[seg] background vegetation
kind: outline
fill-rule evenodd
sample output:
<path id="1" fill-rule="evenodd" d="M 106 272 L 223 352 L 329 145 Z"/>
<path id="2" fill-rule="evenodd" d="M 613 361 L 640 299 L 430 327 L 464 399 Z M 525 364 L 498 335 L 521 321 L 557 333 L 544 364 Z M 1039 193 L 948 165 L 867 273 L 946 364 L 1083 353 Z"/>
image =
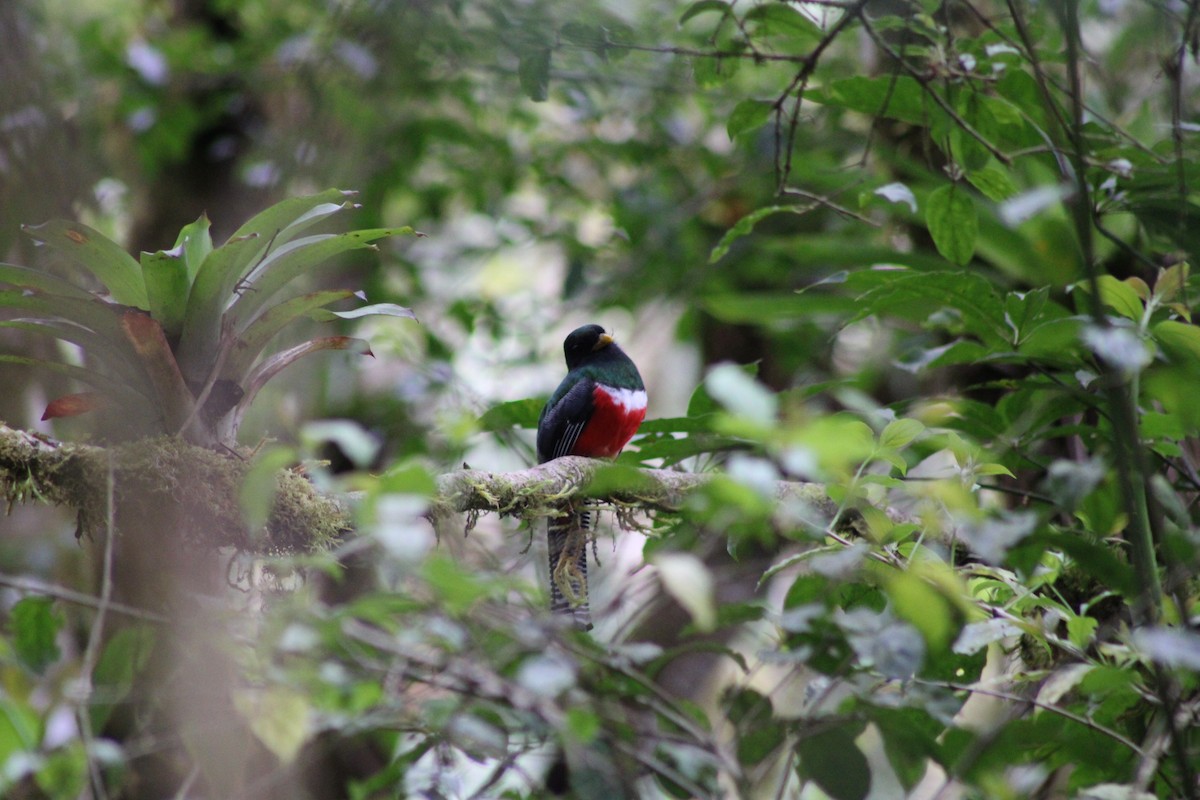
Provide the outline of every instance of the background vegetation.
<path id="1" fill-rule="evenodd" d="M 0 793 L 14 797 L 823 797 L 1192 797 L 1200 796 L 1197 459 L 1200 334 L 1190 320 L 1200 286 L 1187 268 L 1198 240 L 1197 3 L 841 0 L 555 3 L 532 0 L 342 3 L 201 0 L 70 2 L 0 4 L 0 223 L 2 339 L 0 417 L 14 427 L 96 443 L 85 501 L 46 495 L 47 477 L 0 454 L 12 515 L 0 523 Z M 464 465 L 489 472 L 527 467 L 538 407 L 560 376 L 562 335 L 590 320 L 608 324 L 643 369 L 652 413 L 629 452 L 590 487 L 601 498 L 637 480 L 632 466 L 712 474 L 679 501 L 642 514 L 623 506 L 596 545 L 593 636 L 572 633 L 548 618 L 536 503 L 509 517 L 431 514 L 441 476 Z M 301 463 L 309 485 L 336 497 L 357 491 L 348 524 L 306 539 L 280 538 L 278 470 Z M 179 433 L 234 465 L 228 490 L 159 437 Z M 205 492 L 240 497 L 240 518 L 213 531 Z M 819 503 L 779 490 L 779 481 L 823 484 Z M 29 503 L 38 497 L 74 504 L 78 517 Z M 4 445 L 45 446 L 6 427 Z"/>

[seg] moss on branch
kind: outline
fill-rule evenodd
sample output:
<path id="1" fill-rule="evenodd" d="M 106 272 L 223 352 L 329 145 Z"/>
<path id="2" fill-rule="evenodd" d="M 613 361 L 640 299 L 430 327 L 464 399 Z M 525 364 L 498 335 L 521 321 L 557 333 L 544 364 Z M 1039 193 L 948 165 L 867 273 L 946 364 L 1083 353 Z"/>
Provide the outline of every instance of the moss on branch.
<path id="1" fill-rule="evenodd" d="M 233 547 L 255 552 L 296 553 L 323 548 L 353 526 L 345 504 L 318 492 L 302 474 L 288 468 L 279 473 L 277 495 L 264 533 L 248 530 L 237 499 L 250 462 L 235 454 L 221 454 L 166 436 L 107 447 L 65 443 L 0 424 L 0 488 L 9 504 L 38 500 L 76 510 L 81 536 L 101 531 L 107 520 L 107 486 L 112 468 L 115 521 L 153 519 L 166 508 L 173 509 L 171 529 L 163 533 L 181 544 L 210 548 Z M 496 513 L 527 518 L 559 514 L 563 501 L 588 496 L 612 505 L 624 516 L 636 511 L 678 511 L 692 493 L 712 479 L 714 475 L 630 468 L 579 457 L 566 457 L 525 470 L 497 473 L 466 469 L 439 476 L 430 515 Z M 810 522 L 839 518 L 839 529 L 857 527 L 858 515 L 840 515 L 821 484 L 780 482 L 775 486 L 779 508 L 803 508 Z"/>
<path id="2" fill-rule="evenodd" d="M 350 526 L 345 508 L 335 500 L 317 492 L 309 481 L 292 469 L 279 472 L 277 494 L 264 532 L 250 531 L 244 522 L 238 495 L 250 463 L 236 454 L 224 454 L 189 444 L 175 437 L 159 437 L 105 447 L 63 442 L 0 424 L 0 486 L 8 506 L 36 499 L 76 511 L 79 535 L 92 535 L 104 529 L 108 516 L 108 487 L 111 470 L 114 520 L 119 530 L 123 521 L 169 519 L 171 528 L 162 534 L 183 545 L 210 548 L 231 547 L 262 552 L 304 552 L 322 548 Z"/>

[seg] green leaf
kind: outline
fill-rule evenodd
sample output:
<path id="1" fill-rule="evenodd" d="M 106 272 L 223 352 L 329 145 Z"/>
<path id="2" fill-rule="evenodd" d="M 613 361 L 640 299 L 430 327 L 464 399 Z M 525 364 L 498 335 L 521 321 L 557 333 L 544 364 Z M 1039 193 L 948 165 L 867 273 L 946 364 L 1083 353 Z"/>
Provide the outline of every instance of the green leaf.
<path id="1" fill-rule="evenodd" d="M 276 446 L 267 448 L 256 456 L 243 478 L 239 493 L 239 502 L 243 517 L 253 539 L 267 521 L 278 490 L 279 483 L 278 472 L 296 462 L 297 454 L 291 447 Z"/>
<path id="2" fill-rule="evenodd" d="M 299 691 L 286 687 L 269 687 L 265 689 L 234 689 L 232 693 L 233 706 L 243 718 L 257 738 L 284 764 L 289 764 L 296 756 L 313 731 L 313 715 L 308 699 Z"/>
<path id="3" fill-rule="evenodd" d="M 801 214 L 806 213 L 807 208 L 793 205 L 777 205 L 760 208 L 744 216 L 727 231 L 711 252 L 709 259 L 710 264 L 716 263 L 725 255 L 736 240 L 749 234 L 757 223 L 768 216 L 778 213 L 790 213 Z"/>
<path id="4" fill-rule="evenodd" d="M 135 676 L 144 668 L 152 652 L 156 637 L 155 630 L 148 625 L 134 625 L 120 628 L 105 645 L 97 661 L 91 680 L 95 688 L 95 700 L 89 708 L 93 730 L 103 730 L 112 711 L 129 693 Z"/>
<path id="5" fill-rule="evenodd" d="M 600 732 L 601 724 L 599 716 L 588 709 L 579 707 L 569 707 L 565 714 L 566 730 L 570 737 L 580 744 L 588 744 L 594 741 Z"/>
<path id="6" fill-rule="evenodd" d="M 891 709 L 874 707 L 870 710 L 871 717 L 880 730 L 888 759 L 903 787 L 910 791 L 921 780 L 928 768 L 930 759 L 937 760 L 939 750 L 936 738 L 942 727 L 922 709 Z"/>
<path id="7" fill-rule="evenodd" d="M 537 428 L 540 413 L 546 402 L 544 398 L 527 398 L 522 400 L 510 401 L 492 406 L 481 416 L 478 423 L 481 430 L 495 432 L 509 429 L 515 426 L 528 429 Z"/>
<path id="8" fill-rule="evenodd" d="M 1158 322 L 1152 329 L 1155 340 L 1172 360 L 1191 369 L 1200 371 L 1200 327 L 1172 320 Z"/>
<path id="9" fill-rule="evenodd" d="M 1142 302 L 1133 286 L 1110 275 L 1102 275 L 1097 278 L 1097 283 L 1102 303 L 1120 315 L 1128 319 L 1139 321 L 1143 314 L 1144 307 Z M 1076 286 L 1086 292 L 1091 287 L 1085 282 Z"/>
<path id="10" fill-rule="evenodd" d="M 0 362 L 38 367 L 62 374 L 95 387 L 119 403 L 126 403 L 130 414 L 142 413 L 152 401 L 152 398 L 141 393 L 138 387 L 133 387 L 108 377 L 93 370 L 73 365 L 14 355 L 0 354 Z"/>
<path id="11" fill-rule="evenodd" d="M 94 275 L 108 290 L 116 302 L 148 310 L 148 300 L 139 263 L 116 243 L 86 225 L 64 220 L 55 220 L 36 226 L 22 226 L 22 230 L 53 249 L 66 255 Z"/>
<path id="12" fill-rule="evenodd" d="M 177 337 L 181 332 L 190 288 L 188 270 L 179 248 L 169 251 L 160 251 L 153 253 L 141 253 L 141 267 L 151 315 L 160 323 L 169 337 Z"/>
<path id="13" fill-rule="evenodd" d="M 815 42 L 821 39 L 823 32 L 812 20 L 795 8 L 785 3 L 769 3 L 753 6 L 745 13 L 743 21 L 754 37 L 765 37 L 769 36 L 784 37 L 799 42 Z"/>
<path id="14" fill-rule="evenodd" d="M 242 238 L 232 239 L 212 252 L 205 260 L 190 291 L 177 353 L 178 360 L 181 370 L 188 380 L 196 384 L 203 384 L 208 376 L 208 368 L 217 355 L 221 321 L 239 278 L 259 255 L 265 245 L 258 233 Z"/>
<path id="15" fill-rule="evenodd" d="M 243 409 L 249 405 L 264 385 L 283 370 L 301 358 L 312 353 L 328 350 L 346 350 L 362 355 L 374 356 L 366 340 L 345 336 L 336 336 L 310 340 L 272 355 L 256 366 L 249 374 L 243 387 L 244 395 L 238 403 L 238 408 Z"/>
<path id="16" fill-rule="evenodd" d="M 871 770 L 866 758 L 855 742 L 855 730 L 846 724 L 803 736 L 797 744 L 798 763 L 797 770 L 802 779 L 814 781 L 828 795 L 835 800 L 864 800 L 871 787 Z"/>
<path id="17" fill-rule="evenodd" d="M 824 104 L 848 109 L 872 116 L 881 116 L 916 125 L 927 126 L 950 119 L 926 97 L 925 90 L 915 79 L 903 75 L 899 76 L 870 77 L 860 76 L 832 81 L 825 87 L 812 89 L 805 94 L 805 99 Z"/>
<path id="18" fill-rule="evenodd" d="M 171 434 L 182 433 L 185 424 L 190 420 L 195 423 L 194 416 L 195 400 L 184 380 L 164 331 L 157 321 L 140 311 L 133 310 L 125 312 L 120 321 L 127 339 L 136 351 L 156 393 L 156 416 L 161 416 L 165 427 L 164 432 Z"/>
<path id="19" fill-rule="evenodd" d="M 986 197 L 994 202 L 1002 202 L 1018 194 L 1019 190 L 1008 169 L 994 160 L 981 168 L 969 171 L 966 176 L 968 181 Z"/>
<path id="20" fill-rule="evenodd" d="M 196 221 L 187 225 L 182 228 L 173 248 L 181 252 L 186 269 L 187 283 L 190 287 L 204 261 L 213 249 L 213 245 L 210 232 L 211 224 L 206 214 L 202 214 Z"/>
<path id="21" fill-rule="evenodd" d="M 15 286 L 37 289 L 49 295 L 58 295 L 91 303 L 97 299 L 94 295 L 46 271 L 0 262 L 0 283 L 6 283 Z"/>
<path id="22" fill-rule="evenodd" d="M 698 0 L 687 7 L 680 17 L 678 25 L 682 26 L 691 19 L 702 14 L 715 12 L 720 13 L 723 17 L 732 14 L 729 4 L 721 0 Z"/>
<path id="23" fill-rule="evenodd" d="M 260 313 L 241 333 L 238 344 L 230 355 L 222 372 L 222 376 L 239 384 L 243 383 L 245 375 L 267 345 L 281 330 L 294 321 L 332 303 L 355 296 L 355 292 L 348 290 L 328 290 L 305 294 L 278 304 Z"/>
<path id="24" fill-rule="evenodd" d="M 973 256 L 978 228 L 977 212 L 973 201 L 968 193 L 955 183 L 938 188 L 929 194 L 925 202 L 925 221 L 939 253 L 948 260 L 960 266 L 965 266 Z"/>
<path id="25" fill-rule="evenodd" d="M 354 196 L 356 192 L 330 189 L 314 195 L 286 199 L 267 208 L 253 217 L 236 230 L 223 246 L 231 242 L 248 237 L 263 237 L 264 241 L 271 240 L 275 246 L 282 245 L 313 224 L 340 211 L 357 208 L 349 199 Z"/>
<path id="26" fill-rule="evenodd" d="M 880 435 L 880 447 L 899 450 L 906 447 L 924 431 L 925 427 L 922 423 L 914 419 L 897 419 L 890 422 Z"/>
<path id="27" fill-rule="evenodd" d="M 249 320 L 285 286 L 316 268 L 327 265 L 333 257 L 347 251 L 371 247 L 374 241 L 395 235 L 410 235 L 416 233 L 410 226 L 357 230 L 339 234 L 324 234 L 304 237 L 290 242 L 266 254 L 243 279 L 245 290 L 237 296 L 228 312 L 229 316 L 240 324 Z"/>
<path id="28" fill-rule="evenodd" d="M 773 106 L 771 102 L 748 99 L 738 103 L 731 113 L 727 125 L 727 133 L 731 142 L 740 135 L 758 128 L 765 124 L 770 117 Z"/>
<path id="29" fill-rule="evenodd" d="M 550 48 L 538 48 L 519 54 L 518 75 L 522 89 L 529 98 L 535 102 L 542 102 L 547 99 L 550 73 L 551 53 Z"/>
<path id="30" fill-rule="evenodd" d="M 64 622 L 62 614 L 55 608 L 53 599 L 44 597 L 26 597 L 13 605 L 9 613 L 9 624 L 12 634 L 12 646 L 17 656 L 26 667 L 39 675 L 62 655 L 55 640 Z"/>
<path id="31" fill-rule="evenodd" d="M 990 281 L 975 273 L 961 272 L 916 273 L 909 271 L 879 271 L 875 278 L 886 281 L 860 297 L 858 319 L 871 315 L 889 314 L 923 324 L 934 323 L 955 333 L 959 327 L 973 334 L 986 344 L 1007 350 L 1012 333 L 1006 321 L 1004 304 Z"/>

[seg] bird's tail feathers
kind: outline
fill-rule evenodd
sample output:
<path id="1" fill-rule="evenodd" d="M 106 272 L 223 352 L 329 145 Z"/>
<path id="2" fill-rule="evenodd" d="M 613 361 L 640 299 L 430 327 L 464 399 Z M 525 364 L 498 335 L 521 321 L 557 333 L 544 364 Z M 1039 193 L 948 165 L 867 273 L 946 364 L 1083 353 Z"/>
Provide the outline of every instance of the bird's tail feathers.
<path id="1" fill-rule="evenodd" d="M 592 511 L 576 511 L 563 517 L 550 519 L 548 525 L 548 540 L 551 599 L 551 612 L 572 615 L 578 628 L 589 631 L 592 627 L 588 597 L 587 556 L 588 533 L 596 520 Z"/>

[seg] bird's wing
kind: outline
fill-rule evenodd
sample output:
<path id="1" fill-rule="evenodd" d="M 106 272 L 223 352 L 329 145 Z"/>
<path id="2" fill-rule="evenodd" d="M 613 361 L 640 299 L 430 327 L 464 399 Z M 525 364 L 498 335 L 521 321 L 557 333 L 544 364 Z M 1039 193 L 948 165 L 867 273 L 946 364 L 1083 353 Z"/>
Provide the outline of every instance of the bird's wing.
<path id="1" fill-rule="evenodd" d="M 577 380 L 557 401 L 551 401 L 543 411 L 537 434 L 538 459 L 541 463 L 570 454 L 594 410 L 594 381 L 587 377 Z"/>

